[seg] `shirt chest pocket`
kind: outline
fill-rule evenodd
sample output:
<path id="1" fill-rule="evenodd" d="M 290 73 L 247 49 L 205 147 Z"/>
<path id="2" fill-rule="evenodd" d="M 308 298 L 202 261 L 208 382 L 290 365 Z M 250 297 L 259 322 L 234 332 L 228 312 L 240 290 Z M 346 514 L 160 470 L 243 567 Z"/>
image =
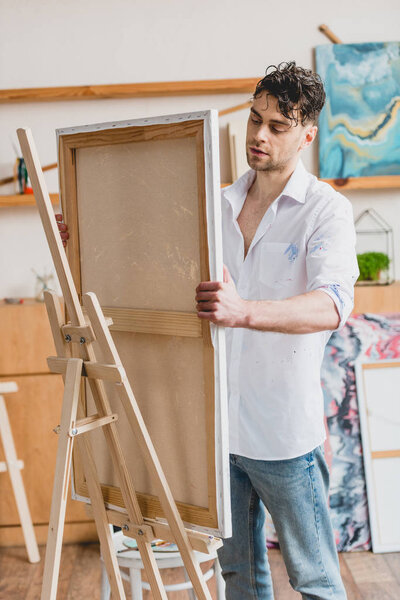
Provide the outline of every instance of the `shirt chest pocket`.
<path id="1" fill-rule="evenodd" d="M 294 278 L 296 266 L 296 260 L 298 257 L 298 245 L 289 241 L 287 242 L 265 242 L 260 244 L 259 253 L 259 275 L 260 283 L 274 288 L 281 287 L 286 287 Z"/>

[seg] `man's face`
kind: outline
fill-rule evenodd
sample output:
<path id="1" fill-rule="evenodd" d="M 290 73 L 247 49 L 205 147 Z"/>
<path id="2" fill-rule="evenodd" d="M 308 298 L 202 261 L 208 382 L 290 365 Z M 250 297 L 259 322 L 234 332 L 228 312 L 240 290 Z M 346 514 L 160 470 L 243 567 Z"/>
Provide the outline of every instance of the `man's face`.
<path id="1" fill-rule="evenodd" d="M 298 115 L 298 124 L 285 117 L 280 113 L 277 99 L 265 92 L 253 100 L 247 125 L 246 148 L 247 160 L 250 167 L 257 171 L 283 171 L 298 154 L 300 150 L 312 142 L 317 132 L 317 127 L 310 124 L 303 126 Z"/>

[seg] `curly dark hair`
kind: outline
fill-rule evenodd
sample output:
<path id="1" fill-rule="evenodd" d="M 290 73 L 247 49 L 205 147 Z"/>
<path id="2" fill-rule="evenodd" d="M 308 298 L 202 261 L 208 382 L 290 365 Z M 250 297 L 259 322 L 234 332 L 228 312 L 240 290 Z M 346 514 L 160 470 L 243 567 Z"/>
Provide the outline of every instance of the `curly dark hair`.
<path id="1" fill-rule="evenodd" d="M 297 66 L 295 60 L 290 62 L 281 62 L 278 66 L 272 65 L 268 66 L 266 70 L 266 75 L 257 83 L 255 91 L 253 95 L 253 99 L 258 97 L 265 91 L 269 94 L 277 98 L 279 109 L 282 115 L 298 124 L 297 108 L 300 114 L 302 126 L 311 121 L 314 125 L 318 121 L 318 116 L 323 107 L 326 97 L 322 80 L 318 74 L 304 68 Z"/>

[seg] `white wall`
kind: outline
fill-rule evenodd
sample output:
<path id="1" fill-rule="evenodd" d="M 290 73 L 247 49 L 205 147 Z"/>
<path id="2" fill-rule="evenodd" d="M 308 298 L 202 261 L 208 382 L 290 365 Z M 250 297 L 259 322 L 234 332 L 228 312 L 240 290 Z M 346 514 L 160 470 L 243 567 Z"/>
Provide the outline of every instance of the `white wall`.
<path id="1" fill-rule="evenodd" d="M 329 0 L 278 3 L 270 0 L 113 0 L 13 0 L 0 0 L 0 89 L 30 87 L 246 77 L 262 76 L 267 65 L 293 59 L 305 67 L 313 66 L 313 48 L 328 41 L 318 30 L 318 24 L 325 23 L 345 42 L 394 41 L 399 39 L 400 5 L 399 0 L 365 1 Z M 247 100 L 248 94 L 234 95 L 139 99 L 7 104 L 0 105 L 0 178 L 11 174 L 15 156 L 11 142 L 17 143 L 15 132 L 17 127 L 32 127 L 42 165 L 56 161 L 55 128 L 66 126 L 207 108 L 225 108 Z M 40 272 L 52 265 L 35 207 L 0 208 L 0 296 L 32 296 L 34 283 L 33 268 Z M 398 190 L 348 191 L 356 217 L 364 208 L 375 207 L 394 228 L 397 269 L 396 279 L 400 279 L 400 195 Z M 223 181 L 231 179 L 226 134 L 226 118 L 221 118 L 221 169 Z M 317 173 L 316 147 L 305 156 L 306 166 Z M 55 171 L 47 176 L 50 191 L 58 191 Z M 12 193 L 12 187 L 1 187 L 0 194 Z"/>

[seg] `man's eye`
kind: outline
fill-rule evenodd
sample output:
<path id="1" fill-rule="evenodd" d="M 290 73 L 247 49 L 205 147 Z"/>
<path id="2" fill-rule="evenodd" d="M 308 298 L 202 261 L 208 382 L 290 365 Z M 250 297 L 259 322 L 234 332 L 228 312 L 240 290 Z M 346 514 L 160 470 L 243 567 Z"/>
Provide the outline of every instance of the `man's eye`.
<path id="1" fill-rule="evenodd" d="M 286 130 L 280 130 L 273 126 L 271 126 L 271 130 L 275 133 L 281 133 L 285 131 Z"/>
<path id="2" fill-rule="evenodd" d="M 261 121 L 252 117 L 251 116 L 251 121 L 256 124 L 260 124 L 261 122 Z"/>

